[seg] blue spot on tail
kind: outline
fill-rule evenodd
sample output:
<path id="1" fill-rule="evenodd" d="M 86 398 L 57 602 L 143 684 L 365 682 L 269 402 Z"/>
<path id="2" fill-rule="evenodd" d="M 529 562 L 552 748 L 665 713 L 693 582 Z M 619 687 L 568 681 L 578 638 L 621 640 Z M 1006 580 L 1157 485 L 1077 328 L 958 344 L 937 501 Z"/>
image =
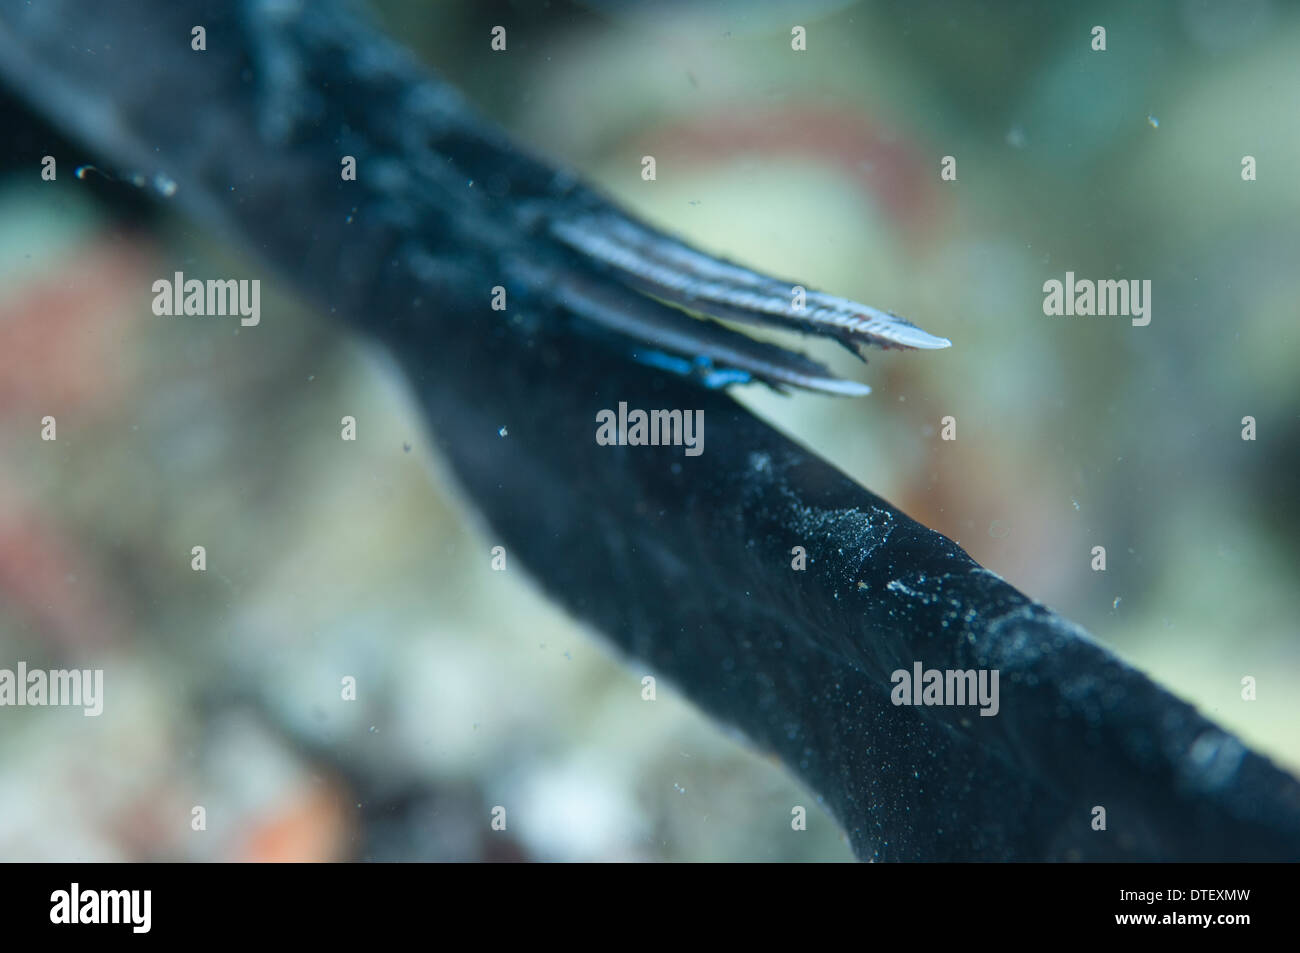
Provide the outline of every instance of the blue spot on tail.
<path id="1" fill-rule="evenodd" d="M 695 378 L 708 389 L 720 389 L 735 384 L 750 383 L 753 379 L 749 372 L 736 369 L 724 368 L 715 368 L 711 359 L 703 356 L 698 357 L 693 360 L 659 351 L 639 350 L 632 352 L 632 358 L 640 363 L 682 376 Z"/>

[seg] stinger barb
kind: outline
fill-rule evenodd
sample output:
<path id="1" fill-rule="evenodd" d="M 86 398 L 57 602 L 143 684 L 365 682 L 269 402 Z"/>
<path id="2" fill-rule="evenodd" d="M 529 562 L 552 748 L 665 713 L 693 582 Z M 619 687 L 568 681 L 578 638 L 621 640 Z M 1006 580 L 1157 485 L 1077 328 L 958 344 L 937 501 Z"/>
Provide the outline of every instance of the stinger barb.
<path id="1" fill-rule="evenodd" d="M 779 280 L 706 254 L 612 210 L 598 210 L 552 221 L 550 232 L 568 247 L 615 270 L 626 283 L 645 293 L 688 310 L 712 317 L 833 337 L 856 353 L 861 345 L 905 349 L 942 349 L 952 345 L 948 339 L 931 335 L 905 319 L 861 303 L 816 291 L 806 291 L 801 302 L 796 304 L 796 283 Z"/>

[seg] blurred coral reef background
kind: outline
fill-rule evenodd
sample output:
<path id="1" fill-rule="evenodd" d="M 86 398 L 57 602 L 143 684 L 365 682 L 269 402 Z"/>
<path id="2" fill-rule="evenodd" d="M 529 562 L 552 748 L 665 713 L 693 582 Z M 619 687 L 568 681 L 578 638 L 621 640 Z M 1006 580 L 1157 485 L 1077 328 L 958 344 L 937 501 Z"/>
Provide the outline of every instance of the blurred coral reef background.
<path id="1" fill-rule="evenodd" d="M 651 222 L 753 267 L 895 311 L 954 343 L 942 354 L 875 354 L 866 370 L 832 345 L 807 349 L 875 388 L 861 401 L 737 391 L 744 402 L 1035 598 L 1047 603 L 1293 771 L 1300 767 L 1297 467 L 1300 463 L 1300 10 L 1279 2 L 1063 5 L 931 3 L 522 4 L 386 2 L 383 23 L 533 149 L 573 166 Z M 84 157 L 59 155 L 58 182 L 41 182 L 36 164 L 0 178 L 0 666 L 105 668 L 105 714 L 87 719 L 76 709 L 0 708 L 0 859 L 406 860 L 849 860 L 848 846 L 814 796 L 660 681 L 655 703 L 642 701 L 642 671 L 548 603 L 517 563 L 491 571 L 492 535 L 443 476 L 404 384 L 383 356 L 309 311 L 257 264 L 167 214 L 148 228 L 113 221 L 72 171 Z M 151 283 L 174 273 L 262 278 L 262 323 L 153 316 Z M 1042 283 L 1069 270 L 1084 278 L 1151 278 L 1153 319 L 1044 317 Z M 493 25 L 507 26 L 508 52 L 494 55 L 487 42 Z M 791 25 L 808 28 L 808 52 L 790 51 Z M 358 701 L 340 702 L 340 676 L 357 678 Z M 343 415 L 358 419 L 357 443 L 338 439 Z M 791 831 L 793 805 L 810 808 L 808 831 Z M 1259 181 L 1241 181 L 1241 156 L 1257 157 Z M 940 418 L 957 417 L 957 442 L 939 440 Z M 957 182 L 939 181 L 943 155 L 957 157 Z M 1108 28 L 1108 51 L 1090 50 L 1092 25 Z M 58 419 L 57 442 L 38 439 L 43 415 Z M 1108 571 L 1090 571 L 1092 546 L 1107 547 Z M 190 570 L 192 546 L 207 547 L 208 571 Z M 1240 440 L 1242 416 L 1258 419 L 1259 440 Z M 640 180 L 644 154 L 656 156 L 658 181 Z M 1258 679 L 1258 701 L 1241 701 L 1242 677 Z M 507 831 L 490 830 L 493 806 L 507 807 Z M 194 806 L 206 808 L 207 830 L 190 829 Z"/>

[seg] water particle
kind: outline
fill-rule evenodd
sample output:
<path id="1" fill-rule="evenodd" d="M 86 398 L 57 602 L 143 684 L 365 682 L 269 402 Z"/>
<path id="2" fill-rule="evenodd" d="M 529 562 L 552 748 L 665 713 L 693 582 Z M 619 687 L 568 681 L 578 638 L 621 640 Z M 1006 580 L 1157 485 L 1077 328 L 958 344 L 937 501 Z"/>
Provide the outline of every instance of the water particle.
<path id="1" fill-rule="evenodd" d="M 155 190 L 165 198 L 171 198 L 177 192 L 178 186 L 174 180 L 162 173 L 156 173 L 153 179 L 153 183 Z"/>

